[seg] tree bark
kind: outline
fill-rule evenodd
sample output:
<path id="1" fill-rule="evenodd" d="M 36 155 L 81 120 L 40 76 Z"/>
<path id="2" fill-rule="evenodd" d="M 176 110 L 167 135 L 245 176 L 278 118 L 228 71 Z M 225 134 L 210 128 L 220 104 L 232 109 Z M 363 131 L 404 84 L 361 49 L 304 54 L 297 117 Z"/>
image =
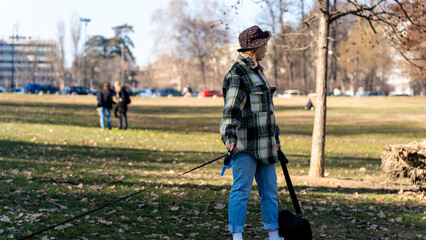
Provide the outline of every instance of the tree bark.
<path id="1" fill-rule="evenodd" d="M 303 81 L 304 90 L 307 94 L 308 89 L 307 86 L 307 79 L 305 67 L 306 57 L 306 51 L 304 48 L 302 51 L 301 66 Z M 301 0 L 301 24 L 303 27 L 304 17 L 304 0 Z M 302 34 L 301 42 L 302 40 L 302 46 L 305 46 L 305 38 Z"/>
<path id="2" fill-rule="evenodd" d="M 324 177 L 324 151 L 325 145 L 326 123 L 326 104 L 327 74 L 327 55 L 328 47 L 329 23 L 329 0 L 320 0 L 319 2 L 321 10 L 319 21 L 319 30 L 317 43 L 318 49 L 316 72 L 316 104 L 312 142 L 311 157 L 309 175 L 311 177 Z"/>

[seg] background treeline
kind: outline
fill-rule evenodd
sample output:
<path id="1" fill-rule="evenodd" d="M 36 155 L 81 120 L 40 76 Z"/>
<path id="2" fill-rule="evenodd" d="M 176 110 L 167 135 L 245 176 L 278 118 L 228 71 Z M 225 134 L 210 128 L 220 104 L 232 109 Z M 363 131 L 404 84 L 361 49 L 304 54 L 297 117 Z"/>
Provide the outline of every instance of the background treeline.
<path id="1" fill-rule="evenodd" d="M 232 11 L 215 1 L 203 1 L 202 6 L 194 7 L 184 0 L 171 0 L 168 8 L 159 10 L 152 16 L 152 22 L 158 29 L 152 33 L 156 36 L 156 48 L 146 55 L 154 56 L 157 60 L 146 66 L 136 67 L 132 51 L 133 43 L 128 35 L 134 30 L 128 24 L 114 27 L 114 37 L 93 36 L 88 39 L 85 45 L 87 57 L 84 62 L 84 54 L 77 55 L 67 81 L 80 83 L 92 88 L 96 88 L 106 81 L 120 81 L 138 88 L 172 87 L 180 90 L 187 82 L 196 90 L 207 88 L 220 89 L 223 76 L 237 56 L 238 40 L 232 28 L 234 18 L 238 17 L 238 8 L 242 1 L 237 1 Z M 328 60 L 327 91 L 331 92 L 336 86 L 344 93 L 348 91 L 354 93 L 361 89 L 365 91 L 379 90 L 388 93 L 393 90 L 387 83 L 389 79 L 402 76 L 409 78 L 411 87 L 415 93 L 425 93 L 426 85 L 425 68 L 425 28 L 416 23 L 425 23 L 425 5 L 420 1 L 388 1 L 387 12 L 392 25 L 380 24 L 352 15 L 341 17 L 331 24 L 328 51 Z M 286 89 L 300 89 L 307 93 L 315 91 L 318 25 L 319 2 L 313 1 L 268 0 L 257 4 L 262 10 L 259 15 L 253 16 L 264 30 L 269 30 L 274 34 L 268 46 L 268 58 L 263 62 L 269 81 L 282 92 Z M 335 0 L 329 3 L 331 9 L 351 9 L 355 5 L 349 0 Z"/>

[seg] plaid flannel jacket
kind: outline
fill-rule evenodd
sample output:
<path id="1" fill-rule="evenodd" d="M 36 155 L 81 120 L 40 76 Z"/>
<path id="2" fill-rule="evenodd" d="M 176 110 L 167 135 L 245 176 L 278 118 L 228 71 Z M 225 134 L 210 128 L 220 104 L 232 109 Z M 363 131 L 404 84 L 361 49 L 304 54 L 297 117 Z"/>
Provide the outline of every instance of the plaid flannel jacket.
<path id="1" fill-rule="evenodd" d="M 274 87 L 270 87 L 264 75 L 260 64 L 256 67 L 254 62 L 250 58 L 240 54 L 229 71 L 225 76 L 223 84 L 224 108 L 220 126 L 220 131 L 224 144 L 236 143 L 239 152 L 246 152 L 251 154 L 257 159 L 264 164 L 269 164 L 278 162 L 277 143 L 280 143 L 278 138 L 280 131 L 275 122 L 274 108 L 272 98 L 273 92 L 277 89 Z"/>

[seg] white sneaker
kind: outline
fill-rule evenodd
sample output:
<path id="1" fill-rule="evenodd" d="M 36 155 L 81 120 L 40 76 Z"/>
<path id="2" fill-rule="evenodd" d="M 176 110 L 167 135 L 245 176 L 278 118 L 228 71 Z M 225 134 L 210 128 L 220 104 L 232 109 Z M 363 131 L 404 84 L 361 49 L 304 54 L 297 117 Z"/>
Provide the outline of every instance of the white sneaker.
<path id="1" fill-rule="evenodd" d="M 269 240 L 280 240 L 280 238 L 278 230 L 272 232 L 268 232 L 269 234 Z"/>
<path id="2" fill-rule="evenodd" d="M 233 235 L 233 240 L 243 240 L 242 235 L 242 233 L 240 232 L 235 232 L 231 235 Z"/>

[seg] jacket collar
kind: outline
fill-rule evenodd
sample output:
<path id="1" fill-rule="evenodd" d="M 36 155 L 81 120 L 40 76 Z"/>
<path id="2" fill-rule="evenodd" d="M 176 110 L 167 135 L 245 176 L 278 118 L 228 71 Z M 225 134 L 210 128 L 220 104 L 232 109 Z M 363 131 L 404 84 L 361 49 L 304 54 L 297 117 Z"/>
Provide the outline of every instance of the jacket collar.
<path id="1" fill-rule="evenodd" d="M 254 70 L 261 69 L 259 70 L 263 71 L 263 67 L 262 67 L 259 62 L 257 66 L 256 66 L 255 62 L 249 57 L 241 53 L 238 56 L 237 60 L 240 61 L 249 67 Z"/>

